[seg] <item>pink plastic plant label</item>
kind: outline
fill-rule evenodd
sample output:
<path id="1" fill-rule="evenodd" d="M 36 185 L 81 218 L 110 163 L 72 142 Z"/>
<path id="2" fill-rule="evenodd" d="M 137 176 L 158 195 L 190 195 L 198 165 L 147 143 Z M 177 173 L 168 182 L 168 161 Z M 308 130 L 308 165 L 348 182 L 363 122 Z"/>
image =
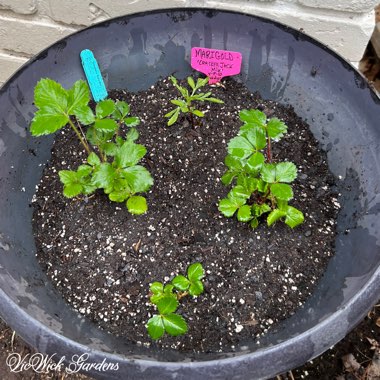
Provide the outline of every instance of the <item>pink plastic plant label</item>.
<path id="1" fill-rule="evenodd" d="M 205 74 L 210 78 L 209 83 L 212 84 L 219 82 L 223 77 L 235 75 L 240 73 L 241 69 L 242 57 L 241 53 L 223 50 L 211 49 L 196 47 L 191 48 L 191 65 L 193 69 Z"/>

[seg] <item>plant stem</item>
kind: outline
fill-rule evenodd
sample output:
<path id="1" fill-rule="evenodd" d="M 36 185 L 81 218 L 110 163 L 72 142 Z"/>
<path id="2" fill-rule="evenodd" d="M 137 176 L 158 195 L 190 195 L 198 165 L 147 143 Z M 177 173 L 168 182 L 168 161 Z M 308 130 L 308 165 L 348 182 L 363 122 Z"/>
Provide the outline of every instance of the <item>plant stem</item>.
<path id="1" fill-rule="evenodd" d="M 106 157 L 101 149 L 99 147 L 99 154 L 101 158 L 102 162 L 106 162 L 107 161 Z"/>
<path id="2" fill-rule="evenodd" d="M 272 158 L 271 145 L 271 141 L 269 135 L 267 138 L 267 160 L 270 164 L 272 162 Z"/>
<path id="3" fill-rule="evenodd" d="M 193 130 L 194 128 L 194 118 L 192 113 L 190 111 L 190 119 Z"/>
<path id="4" fill-rule="evenodd" d="M 115 136 L 120 136 L 120 131 L 122 124 L 122 120 L 119 120 L 118 124 L 117 122 L 118 126 L 118 127 L 115 132 Z"/>
<path id="5" fill-rule="evenodd" d="M 179 300 L 184 297 L 188 295 L 189 294 L 188 291 L 183 291 L 185 292 L 179 292 L 177 296 L 178 301 Z"/>
<path id="6" fill-rule="evenodd" d="M 80 141 L 84 147 L 88 154 L 92 153 L 87 143 L 83 138 L 81 134 L 72 121 L 69 118 L 69 124 L 74 131 L 77 135 Z"/>

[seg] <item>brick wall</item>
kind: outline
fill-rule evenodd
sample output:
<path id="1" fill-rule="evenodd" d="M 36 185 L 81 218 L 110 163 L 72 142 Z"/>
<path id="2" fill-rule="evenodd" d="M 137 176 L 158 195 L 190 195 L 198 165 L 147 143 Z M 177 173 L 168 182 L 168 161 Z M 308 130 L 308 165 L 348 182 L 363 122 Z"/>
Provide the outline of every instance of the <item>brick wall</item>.
<path id="1" fill-rule="evenodd" d="M 272 18 L 296 28 L 301 28 L 307 33 L 325 43 L 351 61 L 355 63 L 359 61 L 361 57 L 373 30 L 373 9 L 379 0 L 195 0 L 0 0 L 0 84 L 4 82 L 15 70 L 32 56 L 55 41 L 83 27 L 112 17 L 135 12 L 166 7 L 183 7 L 190 6 L 219 8 L 239 10 L 249 13 Z"/>

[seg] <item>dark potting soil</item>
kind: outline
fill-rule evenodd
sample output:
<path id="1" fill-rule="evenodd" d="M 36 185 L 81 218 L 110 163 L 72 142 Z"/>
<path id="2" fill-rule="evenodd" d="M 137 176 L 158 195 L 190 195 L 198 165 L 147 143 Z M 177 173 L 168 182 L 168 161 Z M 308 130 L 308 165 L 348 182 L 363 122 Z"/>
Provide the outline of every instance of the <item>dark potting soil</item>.
<path id="1" fill-rule="evenodd" d="M 202 106 L 207 112 L 193 129 L 183 117 L 177 124 L 167 128 L 164 115 L 173 107 L 169 101 L 179 96 L 169 80 L 162 80 L 149 90 L 135 94 L 115 90 L 110 97 L 130 102 L 131 114 L 141 118 L 139 143 L 144 144 L 148 152 L 142 163 L 150 170 L 155 182 L 147 197 L 149 211 L 143 216 L 131 216 L 123 204 L 111 203 L 103 192 L 99 191 L 93 196 L 67 200 L 63 195 L 57 171 L 64 169 L 75 169 L 87 157 L 71 130 L 65 129 L 57 134 L 52 150 L 52 157 L 45 169 L 33 203 L 35 208 L 33 220 L 38 259 L 49 277 L 70 305 L 106 330 L 140 344 L 207 352 L 229 351 L 240 342 L 254 337 L 258 339 L 277 323 L 293 314 L 311 294 L 334 251 L 336 215 L 339 208 L 333 177 L 328 168 L 325 155 L 320 149 L 307 124 L 296 115 L 292 108 L 261 99 L 258 94 L 252 94 L 241 84 L 228 78 L 221 86 L 211 87 L 214 96 L 224 100 L 225 105 L 207 104 Z M 288 125 L 288 133 L 280 142 L 272 144 L 274 159 L 294 161 L 298 168 L 298 177 L 293 185 L 295 197 L 290 203 L 304 212 L 306 222 L 292 230 L 280 221 L 268 229 L 264 222 L 255 230 L 235 219 L 222 217 L 216 203 L 230 191 L 219 180 L 225 169 L 226 144 L 237 132 L 241 124 L 238 115 L 239 109 L 260 108 L 270 117 L 278 117 Z M 167 336 L 157 342 L 151 342 L 144 325 L 155 312 L 155 307 L 149 303 L 149 284 L 155 281 L 169 281 L 179 273 L 185 273 L 187 265 L 200 261 L 206 270 L 205 291 L 199 298 L 185 298 L 177 311 L 188 321 L 189 333 L 176 338 Z"/>

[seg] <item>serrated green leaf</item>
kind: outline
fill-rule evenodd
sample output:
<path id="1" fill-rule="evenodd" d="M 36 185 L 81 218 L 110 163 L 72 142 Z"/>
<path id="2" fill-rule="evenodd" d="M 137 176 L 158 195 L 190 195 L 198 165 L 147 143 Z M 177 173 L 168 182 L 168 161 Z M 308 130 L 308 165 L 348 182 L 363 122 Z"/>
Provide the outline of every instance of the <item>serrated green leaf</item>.
<path id="1" fill-rule="evenodd" d="M 260 152 L 256 152 L 248 159 L 246 165 L 250 172 L 254 172 L 254 173 L 258 172 L 261 168 L 265 161 L 265 159 L 264 155 Z"/>
<path id="2" fill-rule="evenodd" d="M 252 228 L 257 228 L 259 224 L 259 222 L 257 218 L 255 217 L 251 220 L 250 225 Z"/>
<path id="3" fill-rule="evenodd" d="M 90 100 L 90 93 L 89 88 L 86 82 L 82 80 L 77 80 L 74 84 L 67 92 L 68 100 L 68 109 L 67 113 L 70 115 L 77 115 L 78 111 L 87 106 Z"/>
<path id="4" fill-rule="evenodd" d="M 128 117 L 123 120 L 126 126 L 129 127 L 134 127 L 140 124 L 140 119 L 137 117 Z"/>
<path id="5" fill-rule="evenodd" d="M 204 117 L 204 113 L 202 111 L 198 110 L 194 109 L 196 110 L 192 110 L 191 112 L 198 117 Z"/>
<path id="6" fill-rule="evenodd" d="M 145 198 L 141 196 L 131 196 L 127 201 L 126 206 L 127 204 L 128 211 L 132 214 L 137 215 L 141 215 L 145 213 L 148 209 L 147 203 Z"/>
<path id="7" fill-rule="evenodd" d="M 256 128 L 252 128 L 248 131 L 244 132 L 241 136 L 245 137 L 255 148 L 256 150 L 260 150 L 266 147 L 266 137 L 265 132 L 262 128 L 258 127 L 254 127 Z"/>
<path id="8" fill-rule="evenodd" d="M 136 165 L 131 167 L 124 169 L 121 174 L 127 180 L 129 185 L 134 193 L 144 192 L 148 190 L 153 184 L 153 179 L 148 170 L 144 166 Z"/>
<path id="9" fill-rule="evenodd" d="M 114 133 L 115 132 L 102 132 L 94 128 L 94 126 L 90 126 L 87 130 L 86 135 L 87 140 L 93 145 L 95 146 L 99 146 L 105 143 L 111 139 Z"/>
<path id="10" fill-rule="evenodd" d="M 118 125 L 115 120 L 111 119 L 97 119 L 94 124 L 94 128 L 102 132 L 114 132 L 118 129 Z"/>
<path id="11" fill-rule="evenodd" d="M 260 204 L 256 204 L 252 205 L 252 211 L 254 215 L 258 218 L 259 217 L 265 213 L 269 212 L 271 211 L 271 207 L 267 204 L 263 203 L 265 204 L 258 205 Z"/>
<path id="12" fill-rule="evenodd" d="M 148 321 L 146 326 L 149 334 L 152 339 L 156 340 L 162 337 L 165 331 L 164 322 L 163 324 L 163 319 L 160 315 L 156 315 L 151 318 Z"/>
<path id="13" fill-rule="evenodd" d="M 92 171 L 93 170 L 91 166 L 87 165 L 80 165 L 77 170 L 77 175 L 79 179 L 83 180 L 85 178 L 83 177 L 89 176 L 89 175 Z"/>
<path id="14" fill-rule="evenodd" d="M 53 80 L 46 78 L 39 80 L 34 90 L 34 102 L 36 107 L 40 108 L 48 106 L 52 109 L 54 109 L 56 114 L 61 113 L 67 114 L 68 100 L 68 94 L 66 90 L 58 83 Z"/>
<path id="15" fill-rule="evenodd" d="M 237 214 L 237 219 L 241 222 L 247 222 L 251 220 L 252 218 L 251 211 L 251 207 L 247 205 L 244 205 L 240 207 Z"/>
<path id="16" fill-rule="evenodd" d="M 246 203 L 246 199 L 236 199 L 224 198 L 219 202 L 218 209 L 221 213 L 227 217 L 232 217 L 239 207 Z"/>
<path id="17" fill-rule="evenodd" d="M 77 196 L 82 193 L 82 189 L 83 189 L 82 185 L 78 183 L 74 183 L 66 185 L 65 184 L 63 191 L 63 195 L 68 198 L 72 198 Z"/>
<path id="18" fill-rule="evenodd" d="M 90 192 L 89 190 L 93 191 L 95 190 L 89 187 L 90 176 L 88 177 L 92 170 L 90 166 L 85 165 L 81 165 L 78 169 L 78 171 L 63 170 L 58 172 L 60 180 L 64 185 L 63 193 L 65 197 L 71 198 L 76 196 L 84 192 L 85 187 L 86 185 L 86 193 Z"/>
<path id="19" fill-rule="evenodd" d="M 74 114 L 81 124 L 86 125 L 86 126 L 94 123 L 95 121 L 95 117 L 92 110 L 88 105 L 83 105 L 85 106 L 76 107 L 74 111 Z"/>
<path id="20" fill-rule="evenodd" d="M 181 291 L 185 291 L 189 288 L 190 284 L 190 282 L 185 276 L 181 275 L 177 275 L 172 281 L 172 283 L 174 286 L 176 288 Z"/>
<path id="21" fill-rule="evenodd" d="M 231 184 L 233 180 L 236 176 L 236 173 L 229 170 L 221 177 L 221 181 L 224 185 L 228 185 Z"/>
<path id="22" fill-rule="evenodd" d="M 235 170 L 233 171 L 238 171 L 242 170 L 243 164 L 242 165 L 242 160 L 238 158 L 231 155 L 227 155 L 225 158 L 224 162 L 226 166 L 230 169 Z"/>
<path id="23" fill-rule="evenodd" d="M 114 187 L 112 186 L 116 175 L 115 169 L 112 167 L 110 163 L 102 163 L 98 165 L 97 165 L 94 171 L 92 178 L 92 183 L 98 187 L 101 188 Z"/>
<path id="24" fill-rule="evenodd" d="M 121 146 L 123 145 L 125 141 L 122 137 L 118 136 L 116 136 L 115 139 L 116 145 L 120 147 Z"/>
<path id="25" fill-rule="evenodd" d="M 239 116 L 240 120 L 241 120 L 247 123 L 250 123 L 257 126 L 264 126 L 266 123 L 266 115 L 262 112 L 258 110 L 252 109 L 250 110 L 244 110 L 240 111 Z"/>
<path id="26" fill-rule="evenodd" d="M 234 157 L 237 158 L 244 159 L 248 157 L 256 151 L 254 147 L 245 137 L 241 136 L 237 136 L 235 137 L 229 141 L 228 146 L 228 153 Z"/>
<path id="27" fill-rule="evenodd" d="M 228 197 L 230 199 L 247 199 L 251 196 L 251 192 L 248 189 L 241 185 L 235 185 L 237 186 L 233 187 L 231 191 L 229 192 Z"/>
<path id="28" fill-rule="evenodd" d="M 202 263 L 193 263 L 188 267 L 187 272 L 188 280 L 189 278 L 190 282 L 194 282 L 200 280 L 204 277 L 204 269 L 201 264 Z"/>
<path id="29" fill-rule="evenodd" d="M 277 208 L 281 210 L 286 212 L 286 211 L 288 207 L 288 202 L 284 200 L 278 199 L 277 202 Z"/>
<path id="30" fill-rule="evenodd" d="M 118 147 L 115 143 L 111 142 L 107 142 L 105 143 L 100 145 L 101 150 L 108 156 L 115 156 L 118 151 Z"/>
<path id="31" fill-rule="evenodd" d="M 129 104 L 124 101 L 116 101 L 115 106 L 115 110 L 112 116 L 118 120 L 121 120 L 125 118 L 129 113 L 130 112 L 130 108 Z"/>
<path id="32" fill-rule="evenodd" d="M 173 291 L 174 287 L 172 284 L 166 284 L 164 288 L 164 294 L 170 296 L 175 297 L 173 298 L 177 299 L 175 295 L 174 293 L 173 295 Z"/>
<path id="33" fill-rule="evenodd" d="M 261 174 L 262 180 L 268 183 L 275 183 L 276 181 L 276 165 L 274 164 L 270 164 L 264 163 L 261 169 Z"/>
<path id="34" fill-rule="evenodd" d="M 246 189 L 248 193 L 252 194 L 255 190 L 257 190 L 258 183 L 258 179 L 256 178 L 249 177 L 244 175 L 239 175 L 237 182 L 237 185 L 242 186 Z"/>
<path id="35" fill-rule="evenodd" d="M 304 216 L 302 212 L 296 208 L 291 206 L 288 206 L 286 213 L 285 223 L 292 228 L 293 228 L 302 223 L 303 223 L 304 219 Z"/>
<path id="36" fill-rule="evenodd" d="M 267 220 L 267 225 L 270 226 L 277 221 L 286 215 L 286 212 L 283 211 L 278 209 L 275 209 L 268 215 Z"/>
<path id="37" fill-rule="evenodd" d="M 270 189 L 272 194 L 278 199 L 284 200 L 287 201 L 291 200 L 293 197 L 293 191 L 291 186 L 287 184 L 283 183 L 275 183 L 270 185 Z"/>
<path id="38" fill-rule="evenodd" d="M 120 172 L 116 171 L 116 175 L 113 182 L 113 186 L 112 186 L 115 191 L 127 191 L 129 195 L 132 191 L 129 186 L 128 181 L 124 178 L 123 177 Z"/>
<path id="39" fill-rule="evenodd" d="M 50 134 L 55 132 L 63 127 L 68 123 L 69 119 L 66 115 L 62 114 L 57 114 L 53 108 L 46 106 L 36 112 L 32 121 L 31 126 L 31 134 L 34 136 L 38 136 Z"/>
<path id="40" fill-rule="evenodd" d="M 287 131 L 287 127 L 284 122 L 276 118 L 271 118 L 273 119 L 270 119 L 267 125 L 267 130 L 268 136 L 274 140 L 275 141 L 279 141 L 284 135 Z"/>
<path id="41" fill-rule="evenodd" d="M 159 293 L 157 294 L 153 294 L 150 298 L 150 302 L 156 306 L 159 301 L 163 296 L 163 294 Z"/>
<path id="42" fill-rule="evenodd" d="M 276 181 L 279 182 L 285 182 L 289 183 L 293 181 L 297 176 L 297 169 L 294 163 L 290 162 L 281 162 L 276 165 Z"/>
<path id="43" fill-rule="evenodd" d="M 182 316 L 181 316 L 177 314 L 168 314 L 170 315 L 166 315 L 162 316 L 165 329 L 166 332 L 172 336 L 176 336 L 185 334 L 188 330 L 187 324 L 186 323 Z"/>
<path id="44" fill-rule="evenodd" d="M 255 124 L 247 123 L 240 127 L 238 135 L 243 135 L 251 130 L 252 130 L 259 127 L 260 128 L 262 127 Z"/>
<path id="45" fill-rule="evenodd" d="M 120 203 L 126 201 L 130 196 L 130 192 L 126 189 L 124 189 L 120 191 L 113 191 L 108 194 L 108 196 L 111 201 Z"/>
<path id="46" fill-rule="evenodd" d="M 115 109 L 115 105 L 114 101 L 110 99 L 105 99 L 107 100 L 103 100 L 98 103 L 97 103 L 95 111 L 96 115 L 96 117 L 102 119 L 114 113 Z"/>
<path id="47" fill-rule="evenodd" d="M 62 170 L 58 172 L 60 180 L 64 185 L 67 185 L 74 184 L 78 182 L 78 176 L 76 172 L 75 171 L 67 170 Z"/>
<path id="48" fill-rule="evenodd" d="M 82 193 L 86 195 L 92 194 L 92 193 L 98 188 L 90 182 L 90 183 L 83 184 L 83 186 Z"/>
<path id="49" fill-rule="evenodd" d="M 158 312 L 162 315 L 173 313 L 175 312 L 178 306 L 178 302 L 176 298 L 169 296 L 165 295 L 165 296 L 161 298 L 157 304 Z"/>
<path id="50" fill-rule="evenodd" d="M 123 168 L 132 166 L 137 164 L 145 155 L 147 151 L 144 145 L 136 144 L 128 139 L 117 151 L 115 155 L 115 164 L 119 167 Z"/>
<path id="51" fill-rule="evenodd" d="M 131 128 L 128 132 L 126 137 L 128 141 L 129 140 L 133 142 L 137 140 L 139 136 L 139 132 L 135 128 Z"/>
<path id="52" fill-rule="evenodd" d="M 191 282 L 189 289 L 189 294 L 192 296 L 198 296 L 203 293 L 204 289 L 203 283 L 199 280 L 195 280 L 197 281 Z"/>
<path id="53" fill-rule="evenodd" d="M 99 165 L 101 163 L 100 158 L 95 154 L 97 153 L 91 152 L 88 157 L 87 160 L 88 163 L 93 166 Z"/>
<path id="54" fill-rule="evenodd" d="M 263 179 L 258 179 L 257 186 L 257 190 L 262 193 L 266 193 L 266 192 L 268 188 L 268 183 L 262 180 Z"/>
<path id="55" fill-rule="evenodd" d="M 160 282 L 153 282 L 150 286 L 150 291 L 155 294 L 162 294 L 163 292 L 163 284 Z"/>

